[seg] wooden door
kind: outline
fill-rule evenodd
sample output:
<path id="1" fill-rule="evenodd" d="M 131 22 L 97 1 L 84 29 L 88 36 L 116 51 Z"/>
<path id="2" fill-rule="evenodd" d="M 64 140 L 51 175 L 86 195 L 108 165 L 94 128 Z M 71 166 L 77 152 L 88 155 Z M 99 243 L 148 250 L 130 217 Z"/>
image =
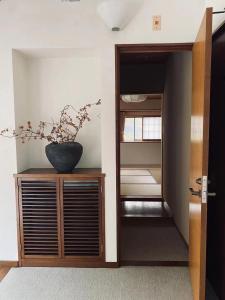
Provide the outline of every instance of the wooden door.
<path id="1" fill-rule="evenodd" d="M 213 36 L 212 49 L 211 103 L 210 124 L 209 153 L 209 177 L 211 182 L 209 186 L 211 192 L 216 192 L 216 197 L 208 199 L 207 242 L 207 278 L 218 297 L 218 299 L 225 299 L 225 262 L 224 258 L 225 248 L 225 241 L 224 237 L 225 227 L 225 222 L 224 218 L 225 214 L 225 191 L 224 186 L 225 154 L 225 139 L 221 138 L 225 132 L 225 100 L 225 83 L 224 85 L 225 73 L 225 22 Z"/>
<path id="2" fill-rule="evenodd" d="M 189 257 L 191 281 L 193 290 L 193 294 L 194 300 L 205 300 L 206 246 L 207 207 L 208 158 L 209 122 L 210 107 L 211 51 L 212 27 L 212 9 L 208 7 L 202 22 L 195 42 L 193 46 L 193 69 L 192 104 L 191 127 L 191 157 L 190 180 L 191 193 L 190 200 L 190 226 L 189 249 Z"/>
<path id="3" fill-rule="evenodd" d="M 103 194 L 103 180 L 99 178 L 84 178 L 76 179 L 67 177 L 61 180 L 61 191 L 63 219 L 62 225 L 63 245 L 63 257 L 75 259 L 81 261 L 89 259 L 91 260 L 100 261 L 104 260 L 104 217 Z"/>
<path id="4" fill-rule="evenodd" d="M 21 263 L 23 264 L 24 259 L 37 259 L 44 258 L 48 259 L 60 257 L 60 240 L 59 203 L 59 193 L 57 180 L 53 178 L 33 178 L 35 179 L 28 178 L 18 179 L 19 195 L 20 227 L 20 245 L 21 243 L 20 255 Z"/>

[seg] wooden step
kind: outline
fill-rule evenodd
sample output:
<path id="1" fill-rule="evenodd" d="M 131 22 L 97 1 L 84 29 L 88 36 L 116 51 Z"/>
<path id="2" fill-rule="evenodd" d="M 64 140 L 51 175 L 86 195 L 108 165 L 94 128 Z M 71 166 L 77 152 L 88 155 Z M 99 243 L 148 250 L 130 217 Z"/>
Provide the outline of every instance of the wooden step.
<path id="1" fill-rule="evenodd" d="M 154 196 L 123 196 L 120 198 L 121 202 L 127 201 L 138 202 L 164 202 L 164 199 L 163 201 L 162 196 L 158 196 L 156 195 Z"/>
<path id="2" fill-rule="evenodd" d="M 172 218 L 172 214 L 169 207 L 166 202 L 144 202 L 136 201 L 129 202 L 131 201 L 126 201 L 121 204 L 121 217 L 124 218 L 142 218 L 146 219 L 147 218 L 161 218 L 165 219 Z"/>

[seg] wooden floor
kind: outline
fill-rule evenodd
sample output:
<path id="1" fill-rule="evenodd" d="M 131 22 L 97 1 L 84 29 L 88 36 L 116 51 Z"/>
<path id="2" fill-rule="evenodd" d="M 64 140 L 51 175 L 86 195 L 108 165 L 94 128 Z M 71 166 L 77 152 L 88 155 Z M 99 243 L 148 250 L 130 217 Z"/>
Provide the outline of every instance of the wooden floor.
<path id="1" fill-rule="evenodd" d="M 0 267 L 0 282 L 1 282 L 10 270 L 12 268 L 8 267 Z"/>

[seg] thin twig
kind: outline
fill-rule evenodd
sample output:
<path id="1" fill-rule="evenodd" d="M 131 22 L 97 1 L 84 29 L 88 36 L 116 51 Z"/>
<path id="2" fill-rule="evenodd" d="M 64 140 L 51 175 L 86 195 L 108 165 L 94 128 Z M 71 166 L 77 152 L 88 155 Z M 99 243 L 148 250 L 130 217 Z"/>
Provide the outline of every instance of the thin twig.
<path id="1" fill-rule="evenodd" d="M 0 136 L 19 139 L 24 143 L 32 139 L 37 140 L 37 139 L 44 140 L 44 139 L 50 142 L 59 143 L 70 142 L 74 142 L 80 129 L 84 127 L 84 123 L 91 120 L 88 110 L 93 106 L 102 104 L 100 99 L 95 103 L 87 104 L 79 109 L 78 111 L 71 105 L 67 105 L 61 110 L 60 115 L 59 122 L 55 122 L 52 118 L 52 122 L 46 122 L 40 121 L 35 131 L 32 126 L 30 121 L 27 122 L 26 126 L 21 126 L 16 130 L 10 130 L 7 128 L 0 131 Z M 69 111 L 72 110 L 73 114 Z"/>

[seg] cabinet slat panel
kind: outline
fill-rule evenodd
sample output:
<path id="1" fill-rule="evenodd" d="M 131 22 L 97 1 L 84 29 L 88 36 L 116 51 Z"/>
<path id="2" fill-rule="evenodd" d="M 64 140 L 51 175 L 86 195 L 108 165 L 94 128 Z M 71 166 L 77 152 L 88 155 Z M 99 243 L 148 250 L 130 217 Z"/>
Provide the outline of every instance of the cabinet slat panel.
<path id="1" fill-rule="evenodd" d="M 98 180 L 64 180 L 63 185 L 63 201 L 64 223 L 64 256 L 82 256 L 95 257 L 100 255 L 100 224 L 99 207 L 100 203 L 99 190 L 99 184 Z"/>
<path id="2" fill-rule="evenodd" d="M 58 256 L 59 251 L 58 246 L 58 232 L 57 209 L 57 190 L 56 181 L 52 180 L 26 180 L 21 180 L 20 188 L 21 192 L 22 219 L 23 225 L 23 252 L 25 256 Z"/>

